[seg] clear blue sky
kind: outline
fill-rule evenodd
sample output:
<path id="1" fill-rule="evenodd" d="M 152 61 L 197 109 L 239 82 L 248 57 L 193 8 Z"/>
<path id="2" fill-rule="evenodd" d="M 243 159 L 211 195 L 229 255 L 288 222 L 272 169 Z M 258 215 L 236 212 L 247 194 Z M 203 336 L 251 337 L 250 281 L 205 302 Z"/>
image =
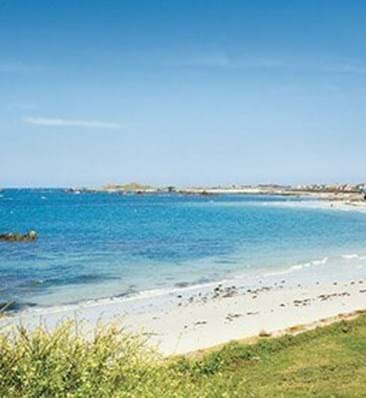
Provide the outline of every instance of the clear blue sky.
<path id="1" fill-rule="evenodd" d="M 106 183 L 136 181 L 159 185 L 172 184 L 176 185 L 250 183 L 358 182 L 366 180 L 366 2 L 353 0 L 225 1 L 205 0 L 160 1 L 64 0 L 0 0 L 0 186 L 50 186 L 97 185 Z"/>

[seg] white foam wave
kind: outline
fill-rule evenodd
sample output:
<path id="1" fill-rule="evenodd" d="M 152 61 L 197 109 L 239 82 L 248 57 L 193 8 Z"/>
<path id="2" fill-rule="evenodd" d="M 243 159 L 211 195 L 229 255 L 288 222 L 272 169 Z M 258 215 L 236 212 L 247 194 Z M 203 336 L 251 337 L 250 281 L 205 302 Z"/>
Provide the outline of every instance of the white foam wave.
<path id="1" fill-rule="evenodd" d="M 273 272 L 267 273 L 264 275 L 265 277 L 272 276 L 276 276 L 288 274 L 293 272 L 303 270 L 301 269 L 307 268 L 318 265 L 323 265 L 327 263 L 329 259 L 328 257 L 324 257 L 324 258 L 318 260 L 314 260 L 309 262 L 302 263 L 293 265 L 288 268 L 284 270 L 275 271 Z"/>
<path id="2" fill-rule="evenodd" d="M 320 260 L 316 260 L 310 263 L 312 265 L 322 265 L 327 263 L 329 259 L 328 257 L 324 257 L 324 258 Z"/>
<path id="3" fill-rule="evenodd" d="M 346 254 L 341 256 L 343 257 L 341 258 L 349 260 L 354 259 L 360 259 L 361 257 L 357 254 Z"/>
<path id="4" fill-rule="evenodd" d="M 183 287 L 144 290 L 130 295 L 122 296 L 116 296 L 85 300 L 78 302 L 60 305 L 53 305 L 50 307 L 46 307 L 42 306 L 37 308 L 30 308 L 21 311 L 21 313 L 56 313 L 90 307 L 96 307 L 110 304 L 114 304 L 124 302 L 128 302 L 167 296 L 174 294 L 187 292 L 196 290 L 201 291 L 199 290 L 210 288 L 210 287 L 228 283 L 228 279 L 218 281 L 205 283 L 201 284 L 193 284 L 189 286 Z"/>

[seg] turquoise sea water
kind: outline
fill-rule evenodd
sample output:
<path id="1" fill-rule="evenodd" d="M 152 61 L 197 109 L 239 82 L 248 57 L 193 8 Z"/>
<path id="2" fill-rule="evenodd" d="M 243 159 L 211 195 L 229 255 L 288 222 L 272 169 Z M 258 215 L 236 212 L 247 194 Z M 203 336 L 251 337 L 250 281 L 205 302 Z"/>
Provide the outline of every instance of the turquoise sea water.
<path id="1" fill-rule="evenodd" d="M 56 305 L 109 297 L 131 295 L 153 290 L 159 291 L 239 277 L 244 281 L 254 276 L 296 274 L 298 278 L 351 278 L 358 275 L 366 276 L 366 214 L 354 211 L 343 211 L 326 208 L 305 200 L 282 197 L 258 196 L 238 196 L 124 195 L 97 193 L 84 193 L 77 195 L 58 190 L 7 190 L 0 192 L 0 232 L 25 232 L 33 228 L 39 233 L 39 240 L 33 243 L 0 243 L 0 302 L 13 299 L 20 305 Z"/>

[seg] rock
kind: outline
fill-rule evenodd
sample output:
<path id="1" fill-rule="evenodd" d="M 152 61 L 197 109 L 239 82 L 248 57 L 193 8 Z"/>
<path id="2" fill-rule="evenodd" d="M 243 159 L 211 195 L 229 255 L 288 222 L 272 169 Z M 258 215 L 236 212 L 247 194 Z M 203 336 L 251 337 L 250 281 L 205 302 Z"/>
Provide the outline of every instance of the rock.
<path id="1" fill-rule="evenodd" d="M 198 326 L 200 325 L 204 325 L 207 324 L 207 321 L 203 320 L 202 321 L 198 321 L 193 324 Z"/>
<path id="2" fill-rule="evenodd" d="M 34 241 L 38 238 L 36 231 L 32 230 L 25 234 L 16 233 L 12 233 L 0 234 L 0 241 L 11 242 L 25 242 Z"/>
<path id="3" fill-rule="evenodd" d="M 232 321 L 236 318 L 238 318 L 242 316 L 242 314 L 238 313 L 231 313 L 227 314 L 226 318 L 228 321 Z"/>
<path id="4" fill-rule="evenodd" d="M 28 238 L 31 240 L 35 240 L 37 239 L 37 235 L 36 231 L 32 230 L 28 232 Z"/>

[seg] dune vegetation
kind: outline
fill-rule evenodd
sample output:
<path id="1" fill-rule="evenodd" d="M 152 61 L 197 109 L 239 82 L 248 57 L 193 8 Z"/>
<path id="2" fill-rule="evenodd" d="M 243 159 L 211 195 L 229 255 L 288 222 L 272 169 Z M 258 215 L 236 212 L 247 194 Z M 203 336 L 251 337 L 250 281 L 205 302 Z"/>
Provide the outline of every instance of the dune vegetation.
<path id="1" fill-rule="evenodd" d="M 131 335 L 115 327 L 101 328 L 95 331 L 93 338 L 84 339 L 72 324 L 66 323 L 50 333 L 41 328 L 30 333 L 20 328 L 15 335 L 2 333 L 0 337 L 0 398 L 77 397 L 160 397 L 320 397 L 366 397 L 366 314 L 361 314 L 356 319 L 344 321 L 293 336 L 289 335 L 277 338 L 261 337 L 254 344 L 230 343 L 217 350 L 197 355 L 172 358 L 162 358 L 147 348 L 141 337 Z"/>

